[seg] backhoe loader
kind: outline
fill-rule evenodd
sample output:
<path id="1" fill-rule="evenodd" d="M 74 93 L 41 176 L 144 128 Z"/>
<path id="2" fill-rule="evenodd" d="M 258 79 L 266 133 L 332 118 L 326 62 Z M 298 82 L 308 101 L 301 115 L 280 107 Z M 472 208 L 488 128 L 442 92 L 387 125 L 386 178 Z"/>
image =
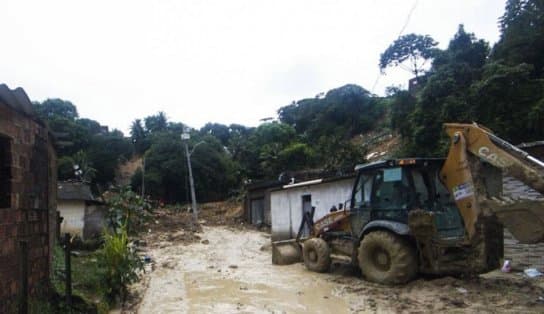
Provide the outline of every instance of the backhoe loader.
<path id="1" fill-rule="evenodd" d="M 451 141 L 447 158 L 409 158 L 385 160 L 356 166 L 357 175 L 349 205 L 342 210 L 332 212 L 314 222 L 313 211 L 304 215 L 296 240 L 273 242 L 273 261 L 280 264 L 295 262 L 300 254 L 308 270 L 324 272 L 330 268 L 332 254 L 346 256 L 353 265 L 359 267 L 364 277 L 371 281 L 386 284 L 399 284 L 408 282 L 419 273 L 440 275 L 470 273 L 474 274 L 486 272 L 497 268 L 503 255 L 503 227 L 507 228 L 521 243 L 535 243 L 544 241 L 544 203 L 530 200 L 514 200 L 501 197 L 502 183 L 502 173 L 516 178 L 544 195 L 544 163 L 496 136 L 489 130 L 477 124 L 456 124 L 451 123 L 443 125 Z M 301 232 L 306 225 L 310 229 L 310 236 L 303 238 Z"/>

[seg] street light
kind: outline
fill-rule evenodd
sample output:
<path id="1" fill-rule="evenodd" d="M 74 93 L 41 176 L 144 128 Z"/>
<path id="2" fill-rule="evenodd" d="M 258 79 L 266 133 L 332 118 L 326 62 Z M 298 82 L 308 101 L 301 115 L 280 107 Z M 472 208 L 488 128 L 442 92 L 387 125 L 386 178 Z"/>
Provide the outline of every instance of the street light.
<path id="1" fill-rule="evenodd" d="M 190 158 L 191 154 L 189 153 L 188 144 L 188 140 L 190 139 L 189 128 L 184 128 L 184 130 L 182 134 L 181 135 L 181 140 L 184 142 L 188 168 L 191 193 L 192 206 L 193 212 L 193 218 L 195 222 L 198 221 L 198 212 L 195 193 L 193 176 L 192 173 L 191 161 Z"/>

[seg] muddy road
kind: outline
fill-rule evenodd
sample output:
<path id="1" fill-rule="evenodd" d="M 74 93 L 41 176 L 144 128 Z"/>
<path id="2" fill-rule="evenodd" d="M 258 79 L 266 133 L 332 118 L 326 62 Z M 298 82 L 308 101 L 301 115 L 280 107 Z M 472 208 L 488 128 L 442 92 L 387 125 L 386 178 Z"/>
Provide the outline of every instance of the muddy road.
<path id="1" fill-rule="evenodd" d="M 223 226 L 206 227 L 199 233 L 200 241 L 192 244 L 184 242 L 167 242 L 149 246 L 148 253 L 154 261 L 154 271 L 148 272 L 140 287 L 133 288 L 140 291 L 141 302 L 127 312 L 146 313 L 364 313 L 400 313 L 453 312 L 494 313 L 499 312 L 522 313 L 544 313 L 544 289 L 540 288 L 541 281 L 523 278 L 519 275 L 494 273 L 470 279 L 458 279 L 449 277 L 436 279 L 420 279 L 402 287 L 387 287 L 367 282 L 361 279 L 357 271 L 344 264 L 334 263 L 330 274 L 320 274 L 306 271 L 303 264 L 276 266 L 271 264 L 270 240 L 268 234 L 251 230 L 241 230 Z"/>

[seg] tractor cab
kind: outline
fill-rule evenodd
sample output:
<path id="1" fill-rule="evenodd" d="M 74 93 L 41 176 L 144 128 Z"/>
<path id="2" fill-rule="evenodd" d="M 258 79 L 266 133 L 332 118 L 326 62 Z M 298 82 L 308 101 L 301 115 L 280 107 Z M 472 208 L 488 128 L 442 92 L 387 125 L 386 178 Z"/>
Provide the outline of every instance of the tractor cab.
<path id="1" fill-rule="evenodd" d="M 358 173 L 351 200 L 351 224 L 352 232 L 360 237 L 375 228 L 384 227 L 394 230 L 401 234 L 409 234 L 407 225 L 409 212 L 416 209 L 432 212 L 439 237 L 445 239 L 455 239 L 464 237 L 464 227 L 462 219 L 451 195 L 441 181 L 439 175 L 444 159 L 397 159 L 380 161 L 362 165 L 358 165 L 355 169 Z"/>

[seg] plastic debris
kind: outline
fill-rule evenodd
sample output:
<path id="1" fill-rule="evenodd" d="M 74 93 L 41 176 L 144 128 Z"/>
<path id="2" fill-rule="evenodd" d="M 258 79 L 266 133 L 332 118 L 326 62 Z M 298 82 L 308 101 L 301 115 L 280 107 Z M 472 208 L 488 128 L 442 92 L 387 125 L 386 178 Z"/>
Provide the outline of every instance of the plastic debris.
<path id="1" fill-rule="evenodd" d="M 464 288 L 460 287 L 459 286 L 456 290 L 460 293 L 464 294 L 468 293 L 468 290 Z"/>
<path id="2" fill-rule="evenodd" d="M 151 257 L 147 255 L 145 255 L 143 259 L 145 263 L 150 263 L 151 261 Z"/>
<path id="3" fill-rule="evenodd" d="M 541 272 L 534 268 L 529 268 L 524 270 L 525 275 L 529 277 L 529 278 L 533 278 L 538 277 L 544 275 Z"/>
<path id="4" fill-rule="evenodd" d="M 501 271 L 507 273 L 511 272 L 511 264 L 510 260 L 505 260 L 502 267 L 501 266 Z"/>

